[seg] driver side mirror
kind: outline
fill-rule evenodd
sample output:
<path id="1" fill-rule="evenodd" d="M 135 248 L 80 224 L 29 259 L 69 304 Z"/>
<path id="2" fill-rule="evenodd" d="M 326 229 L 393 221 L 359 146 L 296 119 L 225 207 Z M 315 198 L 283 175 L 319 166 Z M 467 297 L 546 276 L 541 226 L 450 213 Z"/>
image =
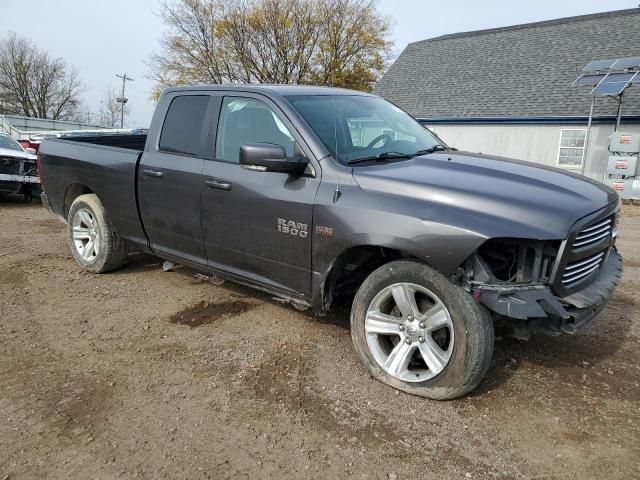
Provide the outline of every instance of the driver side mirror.
<path id="1" fill-rule="evenodd" d="M 299 156 L 293 157 L 287 157 L 285 149 L 279 145 L 268 143 L 251 143 L 242 145 L 240 148 L 239 162 L 242 167 L 248 170 L 266 172 L 275 172 L 286 173 L 294 175 L 302 175 L 306 170 L 308 163 L 308 159 Z"/>

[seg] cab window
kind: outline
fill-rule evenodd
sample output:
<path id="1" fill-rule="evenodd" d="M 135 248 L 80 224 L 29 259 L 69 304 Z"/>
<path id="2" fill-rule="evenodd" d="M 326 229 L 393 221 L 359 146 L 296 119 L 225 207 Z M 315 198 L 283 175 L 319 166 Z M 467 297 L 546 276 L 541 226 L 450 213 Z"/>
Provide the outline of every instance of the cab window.
<path id="1" fill-rule="evenodd" d="M 225 97 L 222 104 L 216 141 L 216 159 L 233 163 L 239 163 L 239 153 L 241 145 L 251 143 L 269 143 L 283 146 L 288 156 L 293 156 L 294 152 L 295 141 L 293 136 L 275 111 L 264 102 L 257 99 L 236 97 Z"/>
<path id="2" fill-rule="evenodd" d="M 198 95 L 185 95 L 174 98 L 170 105 L 163 125 L 159 143 L 159 150 L 167 152 L 201 157 L 205 155 L 206 145 L 206 133 L 209 127 L 205 122 L 210 97 Z"/>

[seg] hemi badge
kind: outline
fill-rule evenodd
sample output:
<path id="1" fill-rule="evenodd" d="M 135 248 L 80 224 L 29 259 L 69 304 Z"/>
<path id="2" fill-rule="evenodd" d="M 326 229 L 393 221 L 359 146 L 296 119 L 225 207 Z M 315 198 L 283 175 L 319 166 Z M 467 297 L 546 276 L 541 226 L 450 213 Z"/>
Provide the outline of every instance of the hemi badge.
<path id="1" fill-rule="evenodd" d="M 332 237 L 333 235 L 333 230 L 331 227 L 323 226 L 319 225 L 315 227 L 315 233 L 318 235 L 328 237 Z"/>

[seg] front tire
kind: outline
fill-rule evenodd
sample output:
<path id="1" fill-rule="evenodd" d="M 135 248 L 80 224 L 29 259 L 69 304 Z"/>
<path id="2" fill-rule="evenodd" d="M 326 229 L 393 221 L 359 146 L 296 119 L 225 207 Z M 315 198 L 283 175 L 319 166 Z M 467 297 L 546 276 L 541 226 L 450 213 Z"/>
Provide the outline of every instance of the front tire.
<path id="1" fill-rule="evenodd" d="M 94 194 L 85 194 L 76 198 L 70 207 L 67 220 L 68 236 L 72 253 L 78 264 L 83 268 L 94 273 L 103 273 L 118 269 L 126 262 L 127 249 L 123 240 L 119 238 L 113 227 L 99 198 Z"/>
<path id="2" fill-rule="evenodd" d="M 351 333 L 355 348 L 362 362 L 372 376 L 386 384 L 408 393 L 438 400 L 453 399 L 466 394 L 476 388 L 487 372 L 493 353 L 494 335 L 492 322 L 470 295 L 433 269 L 417 261 L 400 260 L 383 265 L 368 277 L 357 292 L 351 312 Z"/>

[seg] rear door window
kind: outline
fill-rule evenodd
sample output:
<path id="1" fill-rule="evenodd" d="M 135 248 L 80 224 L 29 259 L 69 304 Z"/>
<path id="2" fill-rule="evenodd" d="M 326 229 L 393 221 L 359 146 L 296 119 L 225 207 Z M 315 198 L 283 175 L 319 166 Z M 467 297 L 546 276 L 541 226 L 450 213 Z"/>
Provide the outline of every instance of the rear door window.
<path id="1" fill-rule="evenodd" d="M 167 112 L 160 137 L 159 150 L 166 152 L 193 156 L 204 157 L 206 150 L 206 137 L 209 127 L 208 122 L 206 122 L 208 105 L 211 97 L 204 95 L 186 95 L 174 97 Z"/>

